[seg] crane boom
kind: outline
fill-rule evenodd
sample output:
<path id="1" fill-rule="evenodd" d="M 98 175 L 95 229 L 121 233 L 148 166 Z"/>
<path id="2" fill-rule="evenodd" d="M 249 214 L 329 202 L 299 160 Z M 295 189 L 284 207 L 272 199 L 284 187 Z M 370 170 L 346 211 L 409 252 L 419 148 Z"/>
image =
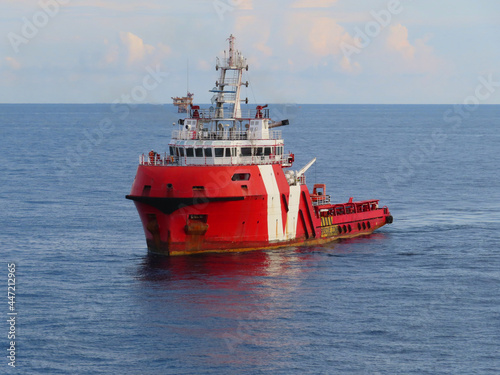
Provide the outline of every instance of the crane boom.
<path id="1" fill-rule="evenodd" d="M 299 171 L 297 173 L 297 177 L 299 177 L 303 175 L 316 161 L 316 158 L 315 158 L 312 160 L 304 167 Z"/>

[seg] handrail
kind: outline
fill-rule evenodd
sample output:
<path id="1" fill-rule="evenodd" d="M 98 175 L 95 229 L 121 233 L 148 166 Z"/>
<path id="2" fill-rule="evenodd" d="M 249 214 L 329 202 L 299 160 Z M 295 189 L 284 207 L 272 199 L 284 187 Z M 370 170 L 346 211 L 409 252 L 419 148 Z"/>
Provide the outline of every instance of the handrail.
<path id="1" fill-rule="evenodd" d="M 342 215 L 359 213 L 368 212 L 379 210 L 383 210 L 386 215 L 388 211 L 387 207 L 380 208 L 378 205 L 379 200 L 369 200 L 363 201 L 342 203 L 331 205 L 328 209 L 328 214 L 331 216 L 342 216 Z M 323 201 L 316 196 L 312 196 L 313 200 L 313 206 L 318 206 L 322 205 L 329 204 L 330 197 L 328 195 L 328 203 L 323 203 Z"/>
<path id="2" fill-rule="evenodd" d="M 161 154 L 156 154 L 155 157 L 150 157 L 145 154 L 139 155 L 139 164 L 147 166 L 176 166 L 185 165 L 207 166 L 230 165 L 268 165 L 279 164 L 285 167 L 291 167 L 290 155 L 280 155 L 258 156 L 222 157 L 209 158 L 205 157 L 183 157 L 171 156 L 166 153 Z M 305 184 L 305 176 L 301 176 L 299 180 L 301 184 Z"/>
<path id="3" fill-rule="evenodd" d="M 329 195 L 325 195 L 323 196 L 313 196 L 312 202 L 313 206 L 317 206 L 330 204 L 331 200 L 331 196 Z"/>
<path id="4" fill-rule="evenodd" d="M 233 119 L 232 117 L 233 111 L 229 108 L 217 109 L 216 107 L 211 109 L 190 109 L 190 118 L 198 118 L 208 120 L 226 120 Z M 249 110 L 245 109 L 240 110 L 240 116 L 235 120 L 240 120 L 265 119 L 269 119 L 269 108 L 259 109 L 261 110 L 253 109 Z M 224 116 L 222 118 L 220 115 L 221 110 L 224 112 Z"/>
<path id="5" fill-rule="evenodd" d="M 237 69 L 245 68 L 246 64 L 246 59 L 240 55 L 238 55 L 231 58 L 223 58 L 217 57 L 217 65 L 221 68 L 227 68 L 225 69 L 232 68 L 239 68 Z M 232 64 L 230 64 L 230 60 L 232 60 Z"/>
<path id="6" fill-rule="evenodd" d="M 181 140 L 245 140 L 249 139 L 249 131 L 239 131 L 228 129 L 227 130 L 211 131 L 177 130 L 172 131 L 172 139 Z M 268 139 L 277 140 L 282 139 L 282 130 L 270 130 Z"/>
<path id="7" fill-rule="evenodd" d="M 143 154 L 139 156 L 139 165 L 162 166 L 175 165 L 179 165 L 179 158 L 174 156 L 167 155 L 166 151 L 165 153 L 162 154 L 156 153 L 155 156 L 151 156 Z"/>

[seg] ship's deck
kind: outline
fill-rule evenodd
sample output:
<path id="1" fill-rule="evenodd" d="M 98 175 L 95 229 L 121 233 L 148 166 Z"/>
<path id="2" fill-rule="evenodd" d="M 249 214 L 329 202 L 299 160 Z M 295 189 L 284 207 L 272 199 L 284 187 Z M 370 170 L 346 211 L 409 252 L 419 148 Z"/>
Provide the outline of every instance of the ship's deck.
<path id="1" fill-rule="evenodd" d="M 197 154 L 196 150 L 204 150 L 201 148 L 192 148 L 186 148 L 192 150 L 192 154 L 187 152 L 184 153 L 184 156 L 173 156 L 168 153 L 156 154 L 153 158 L 143 153 L 139 158 L 139 164 L 146 166 L 160 166 L 164 167 L 175 166 L 187 166 L 191 165 L 202 166 L 218 166 L 227 165 L 231 166 L 238 165 L 264 165 L 279 164 L 286 168 L 292 165 L 291 159 L 293 154 L 278 155 L 248 156 L 228 156 L 224 150 L 220 156 L 213 151 L 212 156 L 206 156 L 206 150 L 201 154 Z M 225 150 L 223 147 L 219 149 Z M 231 148 L 226 148 L 228 151 Z M 229 154 L 232 155 L 230 150 Z"/>

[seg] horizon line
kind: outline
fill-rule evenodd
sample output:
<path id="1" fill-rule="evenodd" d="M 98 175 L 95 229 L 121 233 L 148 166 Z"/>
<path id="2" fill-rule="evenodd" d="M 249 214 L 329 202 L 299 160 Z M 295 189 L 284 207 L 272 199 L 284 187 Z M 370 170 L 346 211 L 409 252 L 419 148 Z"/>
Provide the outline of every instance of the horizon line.
<path id="1" fill-rule="evenodd" d="M 416 105 L 414 106 L 425 105 L 427 106 L 432 105 L 438 106 L 451 105 L 453 106 L 458 105 L 468 105 L 463 103 L 309 103 L 287 102 L 278 102 L 274 103 L 268 102 L 267 105 L 312 105 L 389 105 L 393 106 L 402 105 Z M 16 102 L 10 103 L 4 102 L 6 103 L 0 103 L 0 105 L 125 105 L 142 106 L 140 105 L 149 106 L 162 106 L 164 105 L 175 106 L 171 103 L 125 103 L 127 102 L 119 103 L 98 102 L 90 103 L 52 103 L 30 102 Z M 478 106 L 495 106 L 500 105 L 500 103 L 479 103 Z M 198 103 L 197 105 L 209 106 L 212 103 Z M 255 103 L 255 105 L 260 105 L 260 103 Z"/>

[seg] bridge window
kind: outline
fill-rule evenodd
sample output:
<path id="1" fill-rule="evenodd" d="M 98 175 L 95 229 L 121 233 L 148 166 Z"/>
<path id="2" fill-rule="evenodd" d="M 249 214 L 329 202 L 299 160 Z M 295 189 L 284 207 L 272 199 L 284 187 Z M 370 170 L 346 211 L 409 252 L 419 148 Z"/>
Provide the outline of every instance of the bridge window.
<path id="1" fill-rule="evenodd" d="M 184 157 L 184 148 L 179 148 L 178 151 L 180 151 L 180 156 L 183 157 Z"/>
<path id="2" fill-rule="evenodd" d="M 203 149 L 201 148 L 197 148 L 196 147 L 195 152 L 196 157 L 203 157 Z"/>
<path id="3" fill-rule="evenodd" d="M 224 155 L 224 148 L 215 148 L 215 157 L 223 157 Z"/>
<path id="4" fill-rule="evenodd" d="M 261 147 L 260 147 L 256 148 L 256 150 L 255 155 L 258 156 L 262 156 L 263 154 L 263 148 Z"/>
<path id="5" fill-rule="evenodd" d="M 194 152 L 193 148 L 186 148 L 186 156 L 189 157 L 194 157 Z"/>
<path id="6" fill-rule="evenodd" d="M 241 148 L 241 156 L 252 156 L 252 148 L 248 147 L 245 147 Z"/>
<path id="7" fill-rule="evenodd" d="M 225 151 L 225 156 L 227 157 L 231 157 L 231 150 L 230 148 L 226 148 Z"/>
<path id="8" fill-rule="evenodd" d="M 169 147 L 169 151 L 171 156 L 174 156 L 175 155 L 174 150 L 174 148 L 173 147 Z"/>
<path id="9" fill-rule="evenodd" d="M 267 156 L 271 155 L 271 148 L 269 147 L 265 147 L 264 151 L 264 155 Z"/>
<path id="10" fill-rule="evenodd" d="M 205 151 L 205 157 L 212 157 L 212 149 L 210 148 L 206 148 Z"/>

